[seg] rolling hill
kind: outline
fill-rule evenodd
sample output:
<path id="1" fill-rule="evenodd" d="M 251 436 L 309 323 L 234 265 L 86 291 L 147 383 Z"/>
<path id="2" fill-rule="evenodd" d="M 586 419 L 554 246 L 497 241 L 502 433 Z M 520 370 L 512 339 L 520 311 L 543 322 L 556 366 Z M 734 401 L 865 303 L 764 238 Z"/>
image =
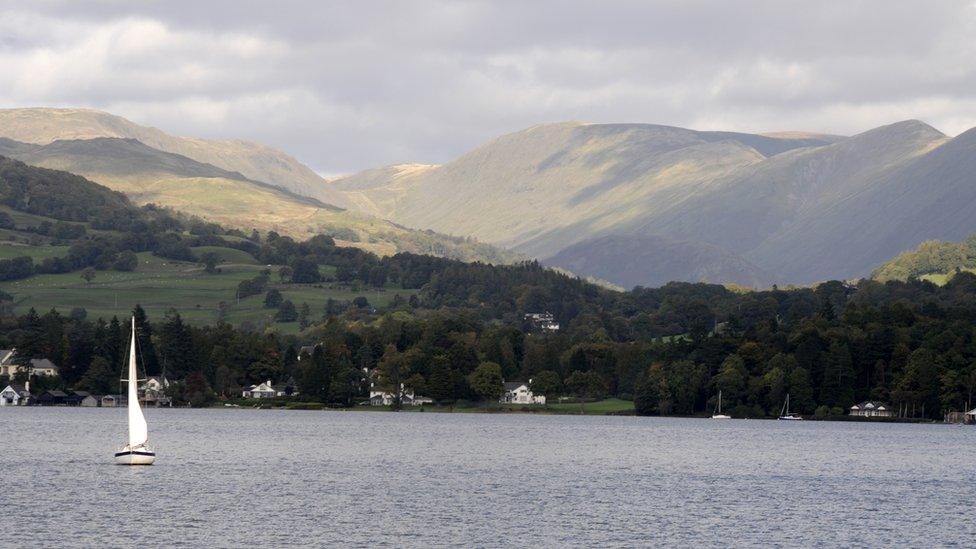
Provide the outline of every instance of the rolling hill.
<path id="1" fill-rule="evenodd" d="M 500 137 L 447 164 L 408 171 L 397 165 L 328 182 L 328 192 L 345 195 L 334 200 L 346 207 L 373 213 L 411 227 L 470 236 L 594 276 L 620 284 L 651 284 L 664 278 L 695 281 L 707 273 L 711 281 L 799 283 L 865 276 L 886 260 L 929 239 L 959 239 L 976 231 L 976 130 L 951 138 L 920 121 L 908 120 L 847 137 L 797 133 L 758 135 L 729 132 L 706 132 L 644 124 L 546 124 Z M 737 267 L 730 270 L 714 268 L 718 264 Z"/>
<path id="2" fill-rule="evenodd" d="M 309 195 L 323 183 L 322 177 L 287 154 L 264 145 L 241 140 L 214 140 L 172 136 L 158 129 L 139 125 L 116 115 L 91 109 L 19 108 L 15 109 L 0 109 L 0 136 L 24 143 L 45 145 L 58 140 L 86 140 L 103 137 L 135 139 L 154 149 L 179 155 L 243 175 L 248 178 L 276 185 L 298 193 Z"/>
<path id="3" fill-rule="evenodd" d="M 171 208 L 234 228 L 271 231 L 303 239 L 319 234 L 328 234 L 344 245 L 358 247 L 383 255 L 404 251 L 430 254 L 460 259 L 502 263 L 511 261 L 515 255 L 469 239 L 447 237 L 428 231 L 411 230 L 369 215 L 340 208 L 310 197 L 178 154 L 157 150 L 135 139 L 97 137 L 88 139 L 61 139 L 44 145 L 18 142 L 8 138 L 0 138 L 0 154 L 32 165 L 75 173 L 124 193 L 138 204 L 152 203 Z"/>

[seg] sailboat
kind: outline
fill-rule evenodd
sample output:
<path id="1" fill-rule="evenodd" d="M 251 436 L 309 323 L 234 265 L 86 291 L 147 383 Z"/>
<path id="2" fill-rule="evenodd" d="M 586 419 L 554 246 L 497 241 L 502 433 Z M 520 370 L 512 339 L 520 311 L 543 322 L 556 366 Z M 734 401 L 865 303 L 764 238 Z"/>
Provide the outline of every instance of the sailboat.
<path id="1" fill-rule="evenodd" d="M 722 414 L 721 409 L 722 397 L 722 393 L 723 392 L 719 391 L 718 398 L 718 403 L 716 412 L 710 417 L 713 419 L 731 419 L 731 416 Z"/>
<path id="2" fill-rule="evenodd" d="M 146 420 L 139 403 L 137 387 L 138 383 L 136 351 L 136 327 L 135 320 L 133 316 L 132 324 L 127 377 L 128 391 L 127 395 L 128 407 L 127 413 L 128 419 L 128 443 L 116 451 L 115 456 L 116 463 L 122 465 L 152 465 L 156 455 L 154 449 L 148 445 L 148 428 Z"/>
<path id="3" fill-rule="evenodd" d="M 780 420 L 801 420 L 803 419 L 800 415 L 789 412 L 789 393 L 787 393 L 785 402 L 780 415 L 778 418 Z"/>

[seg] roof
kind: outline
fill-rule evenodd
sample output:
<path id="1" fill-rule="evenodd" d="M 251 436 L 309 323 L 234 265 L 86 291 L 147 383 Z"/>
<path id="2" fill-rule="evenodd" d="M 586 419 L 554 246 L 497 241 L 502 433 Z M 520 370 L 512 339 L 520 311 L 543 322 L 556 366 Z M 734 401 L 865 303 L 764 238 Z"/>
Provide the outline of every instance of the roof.
<path id="1" fill-rule="evenodd" d="M 68 395 L 67 394 L 59 390 L 49 390 L 42 394 L 49 394 L 50 396 L 59 397 L 65 397 Z"/>
<path id="2" fill-rule="evenodd" d="M 15 353 L 15 349 L 0 349 L 0 362 L 5 362 Z"/>
<path id="3" fill-rule="evenodd" d="M 40 359 L 31 359 L 30 362 L 32 368 L 42 368 L 58 370 L 59 368 L 52 362 L 46 358 Z"/>
<path id="4" fill-rule="evenodd" d="M 92 394 L 86 391 L 72 391 L 74 395 L 82 397 L 92 396 L 90 395 Z"/>
<path id="5" fill-rule="evenodd" d="M 880 409 L 890 409 L 890 407 L 885 403 L 878 401 L 865 401 L 851 406 L 851 409 L 856 409 L 860 410 L 869 409 L 873 410 Z"/>
<path id="6" fill-rule="evenodd" d="M 519 381 L 513 381 L 511 382 L 504 382 L 504 389 L 507 391 L 512 391 L 517 389 L 522 386 L 528 387 L 529 384 L 527 382 Z"/>

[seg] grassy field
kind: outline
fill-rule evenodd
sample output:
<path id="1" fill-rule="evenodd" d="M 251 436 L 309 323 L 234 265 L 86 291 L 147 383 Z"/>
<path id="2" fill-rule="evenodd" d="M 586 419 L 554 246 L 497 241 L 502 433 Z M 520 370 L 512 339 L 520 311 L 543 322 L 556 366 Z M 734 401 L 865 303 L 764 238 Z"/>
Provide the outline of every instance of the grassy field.
<path id="1" fill-rule="evenodd" d="M 919 278 L 923 280 L 929 281 L 939 286 L 945 285 L 955 274 L 955 272 L 950 273 L 935 273 L 922 275 Z M 973 273 L 976 273 L 976 269 L 966 268 L 962 271 Z"/>
<path id="2" fill-rule="evenodd" d="M 175 308 L 190 322 L 197 324 L 211 323 L 217 320 L 220 302 L 228 305 L 228 321 L 235 324 L 248 321 L 258 326 L 268 326 L 285 333 L 296 333 L 299 329 L 298 323 L 276 323 L 273 319 L 276 310 L 263 308 L 263 294 L 237 300 L 236 295 L 237 283 L 254 277 L 267 266 L 260 265 L 248 254 L 224 247 L 214 251 L 237 262 L 220 264 L 220 273 L 208 274 L 197 264 L 162 259 L 147 253 L 139 253 L 139 266 L 134 272 L 98 271 L 94 280 L 89 284 L 82 279 L 79 272 L 63 274 L 39 275 L 22 280 L 0 283 L 0 289 L 14 295 L 15 312 L 22 313 L 34 306 L 41 313 L 55 307 L 65 315 L 74 307 L 84 307 L 91 318 L 127 315 L 138 302 L 152 319 L 159 319 L 171 308 Z M 347 287 L 270 284 L 298 306 L 305 302 L 310 305 L 313 318 L 320 318 L 327 299 L 347 301 L 359 296 L 365 296 L 373 306 L 386 306 L 397 292 L 405 298 L 417 291 L 397 289 L 369 289 L 357 290 Z M 277 281 L 276 268 L 272 268 L 272 282 Z"/>
<path id="3" fill-rule="evenodd" d="M 34 246 L 26 244 L 15 244 L 8 242 L 0 242 L 0 260 L 5 259 L 9 259 L 22 256 L 27 256 L 32 257 L 36 262 L 51 257 L 58 257 L 66 255 L 69 246 L 52 246 L 48 245 Z"/>
<path id="4" fill-rule="evenodd" d="M 583 403 L 582 408 L 582 413 L 588 415 L 626 414 L 634 412 L 634 405 L 633 401 L 611 398 L 600 401 Z M 555 403 L 546 405 L 550 409 L 564 413 L 580 413 L 581 405 L 578 403 Z"/>

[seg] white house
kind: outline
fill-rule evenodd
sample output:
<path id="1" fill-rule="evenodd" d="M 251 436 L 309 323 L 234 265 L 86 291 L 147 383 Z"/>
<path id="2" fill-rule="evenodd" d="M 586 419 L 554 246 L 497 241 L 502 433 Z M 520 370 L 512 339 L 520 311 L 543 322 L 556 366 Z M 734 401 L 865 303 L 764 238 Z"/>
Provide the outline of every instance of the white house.
<path id="1" fill-rule="evenodd" d="M 164 393 L 170 384 L 168 380 L 165 376 L 150 376 L 138 387 L 142 395 L 141 402 L 148 404 L 154 404 L 158 406 L 171 404 L 171 399 Z"/>
<path id="2" fill-rule="evenodd" d="M 270 379 L 262 383 L 248 387 L 242 391 L 243 398 L 271 398 L 287 396 L 294 396 L 298 394 L 297 390 L 294 390 L 294 383 L 290 382 L 285 384 L 274 385 Z"/>
<path id="3" fill-rule="evenodd" d="M 509 382 L 504 382 L 504 392 L 499 401 L 503 403 L 532 404 L 546 404 L 546 397 L 543 395 L 534 395 L 530 389 L 531 378 L 528 383 L 519 381 Z"/>
<path id="4" fill-rule="evenodd" d="M 371 383 L 369 403 L 374 406 L 379 406 L 384 405 L 388 406 L 393 404 L 394 396 L 394 392 L 387 389 L 378 388 L 375 383 Z M 427 397 L 415 395 L 413 389 L 406 389 L 401 383 L 400 396 L 402 405 L 415 405 L 432 404 L 433 400 Z"/>
<path id="5" fill-rule="evenodd" d="M 28 403 L 31 395 L 23 385 L 15 385 L 11 384 L 6 386 L 0 393 L 0 406 L 17 405 L 24 405 Z"/>
<path id="6" fill-rule="evenodd" d="M 552 313 L 546 312 L 544 313 L 528 313 L 524 315 L 524 318 L 538 328 L 544 331 L 553 332 L 559 331 L 560 325 L 556 322 Z"/>
<path id="7" fill-rule="evenodd" d="M 23 365 L 15 363 L 16 349 L 9 349 L 7 350 L 0 350 L 0 375 L 6 375 L 11 379 L 19 370 L 23 369 Z M 45 357 L 41 359 L 30 359 L 30 367 L 34 375 L 43 376 L 55 376 L 59 375 L 59 367 Z"/>
<path id="8" fill-rule="evenodd" d="M 865 401 L 850 407 L 849 415 L 853 416 L 868 417 L 892 417 L 894 414 L 890 407 L 884 403 L 876 401 Z"/>

